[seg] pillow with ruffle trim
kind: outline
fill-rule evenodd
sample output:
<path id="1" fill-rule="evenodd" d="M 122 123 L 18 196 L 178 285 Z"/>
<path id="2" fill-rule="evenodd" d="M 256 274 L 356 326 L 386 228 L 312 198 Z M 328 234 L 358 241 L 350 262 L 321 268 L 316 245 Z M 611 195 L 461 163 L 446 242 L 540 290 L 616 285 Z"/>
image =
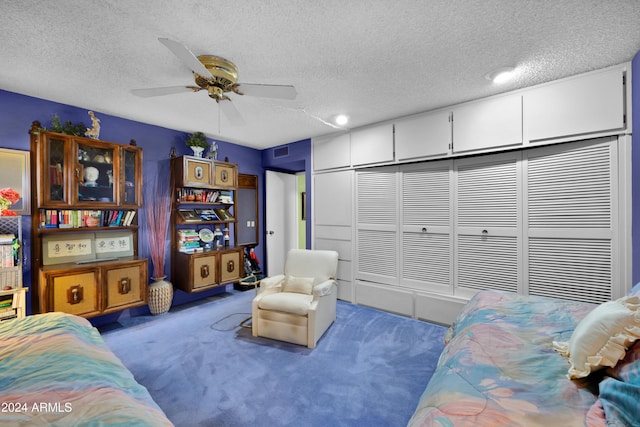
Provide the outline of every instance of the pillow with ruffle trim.
<path id="1" fill-rule="evenodd" d="M 568 377 L 572 379 L 587 377 L 591 373 L 604 367 L 614 367 L 619 360 L 623 359 L 629 346 L 640 338 L 640 296 L 633 295 L 621 298 L 617 300 L 604 303 L 597 307 L 591 312 L 577 325 L 568 342 L 553 342 L 554 349 L 569 359 L 570 365 Z"/>

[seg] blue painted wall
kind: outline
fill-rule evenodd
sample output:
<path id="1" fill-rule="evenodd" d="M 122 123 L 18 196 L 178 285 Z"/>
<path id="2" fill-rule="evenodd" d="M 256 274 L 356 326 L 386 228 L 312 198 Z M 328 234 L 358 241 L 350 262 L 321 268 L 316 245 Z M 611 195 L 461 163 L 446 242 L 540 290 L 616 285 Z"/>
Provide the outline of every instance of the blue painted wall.
<path id="1" fill-rule="evenodd" d="M 158 174 L 165 179 L 168 186 L 169 155 L 171 148 L 175 147 L 177 155 L 191 154 L 191 150 L 184 143 L 188 135 L 183 132 L 125 119 L 94 111 L 101 122 L 100 140 L 128 144 L 132 138 L 143 151 L 143 184 L 152 182 Z M 34 119 L 46 127 L 51 126 L 51 119 L 56 113 L 63 122 L 69 120 L 74 124 L 80 122 L 89 125 L 90 120 L 86 109 L 62 104 L 6 91 L 0 90 L 0 147 L 29 151 L 30 147 L 30 137 L 28 132 Z M 259 176 L 259 218 L 260 230 L 263 230 L 264 182 L 264 169 L 262 165 L 262 152 L 258 150 L 223 141 L 216 140 L 219 146 L 218 159 L 223 160 L 228 157 L 230 162 L 237 163 L 239 172 Z M 27 286 L 31 281 L 30 258 L 30 217 L 23 217 L 23 223 L 25 264 L 24 275 L 24 282 Z M 174 298 L 174 305 L 185 303 L 221 292 L 223 288 L 202 293 L 192 294 L 176 291 Z M 139 233 L 139 256 L 148 257 L 149 251 L 146 242 L 146 229 L 143 224 L 144 208 L 139 211 L 139 222 L 141 226 Z M 95 325 L 115 320 L 119 316 L 130 316 L 148 311 L 147 306 L 92 320 Z M 256 252 L 260 260 L 264 259 L 263 244 L 256 246 Z M 168 276 L 170 270 L 168 253 L 164 267 Z M 27 311 L 31 314 L 31 298 L 29 298 Z"/>

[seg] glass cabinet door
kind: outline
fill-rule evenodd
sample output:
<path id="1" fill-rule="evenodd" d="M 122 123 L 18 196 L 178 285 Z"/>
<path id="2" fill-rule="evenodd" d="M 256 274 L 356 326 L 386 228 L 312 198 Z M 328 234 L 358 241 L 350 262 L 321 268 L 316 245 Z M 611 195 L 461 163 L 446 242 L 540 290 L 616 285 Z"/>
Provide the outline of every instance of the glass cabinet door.
<path id="1" fill-rule="evenodd" d="M 67 166 L 65 156 L 65 148 L 68 142 L 66 139 L 53 136 L 47 136 L 44 141 L 43 168 L 46 172 L 42 174 L 43 182 L 43 188 L 39 191 L 42 191 L 43 204 L 47 204 L 52 205 L 61 204 L 65 205 L 69 203 L 66 182 Z"/>
<path id="2" fill-rule="evenodd" d="M 114 171 L 117 171 L 117 156 L 116 147 L 91 143 L 91 146 L 76 140 L 76 146 L 77 164 L 73 172 L 75 175 L 75 183 L 77 191 L 75 192 L 76 202 L 115 204 L 117 201 L 116 197 L 117 193 L 117 177 Z"/>
<path id="3" fill-rule="evenodd" d="M 121 171 L 122 169 L 121 195 L 120 203 L 123 205 L 140 206 L 141 202 L 141 193 L 140 195 L 141 181 L 142 153 L 139 149 L 131 147 L 122 147 L 122 152 Z"/>

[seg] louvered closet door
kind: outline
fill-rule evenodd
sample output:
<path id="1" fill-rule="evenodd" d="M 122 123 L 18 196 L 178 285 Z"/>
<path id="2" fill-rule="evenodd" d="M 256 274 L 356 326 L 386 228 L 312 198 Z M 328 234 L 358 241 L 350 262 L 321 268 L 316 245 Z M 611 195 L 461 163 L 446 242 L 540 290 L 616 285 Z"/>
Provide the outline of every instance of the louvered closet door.
<path id="1" fill-rule="evenodd" d="M 402 196 L 401 206 L 401 284 L 414 289 L 436 291 L 440 293 L 452 293 L 452 242 L 451 191 L 452 161 L 439 161 L 401 167 Z"/>
<path id="2" fill-rule="evenodd" d="M 615 223 L 614 201 L 617 160 L 615 138 L 602 138 L 594 141 L 566 144 L 535 149 L 525 153 L 524 157 L 526 184 L 525 198 L 527 226 L 525 247 L 528 254 L 528 260 L 525 271 L 529 294 L 564 298 L 596 303 L 612 299 L 612 285 L 615 275 L 613 249 L 617 244 L 614 240 L 613 228 Z"/>
<path id="3" fill-rule="evenodd" d="M 462 296 L 468 296 L 480 290 L 493 289 L 517 291 L 520 280 L 521 252 L 519 237 L 521 228 L 521 207 L 519 161 L 520 152 L 509 153 L 458 160 L 453 164 L 457 174 L 456 178 L 455 251 L 454 294 Z"/>
<path id="4" fill-rule="evenodd" d="M 379 168 L 356 172 L 356 275 L 357 279 L 389 284 L 398 284 L 398 238 L 397 234 L 398 214 L 398 196 L 397 167 Z"/>

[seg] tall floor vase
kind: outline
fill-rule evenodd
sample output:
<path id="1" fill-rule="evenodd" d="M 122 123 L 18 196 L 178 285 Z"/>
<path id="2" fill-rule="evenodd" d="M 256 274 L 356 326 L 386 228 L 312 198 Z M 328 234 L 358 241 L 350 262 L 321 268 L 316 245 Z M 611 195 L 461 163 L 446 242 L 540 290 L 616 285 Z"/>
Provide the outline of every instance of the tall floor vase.
<path id="1" fill-rule="evenodd" d="M 169 281 L 163 280 L 167 277 L 165 276 L 151 278 L 154 282 L 149 285 L 149 293 L 148 304 L 151 314 L 155 315 L 164 314 L 170 310 L 173 296 L 173 285 Z"/>

